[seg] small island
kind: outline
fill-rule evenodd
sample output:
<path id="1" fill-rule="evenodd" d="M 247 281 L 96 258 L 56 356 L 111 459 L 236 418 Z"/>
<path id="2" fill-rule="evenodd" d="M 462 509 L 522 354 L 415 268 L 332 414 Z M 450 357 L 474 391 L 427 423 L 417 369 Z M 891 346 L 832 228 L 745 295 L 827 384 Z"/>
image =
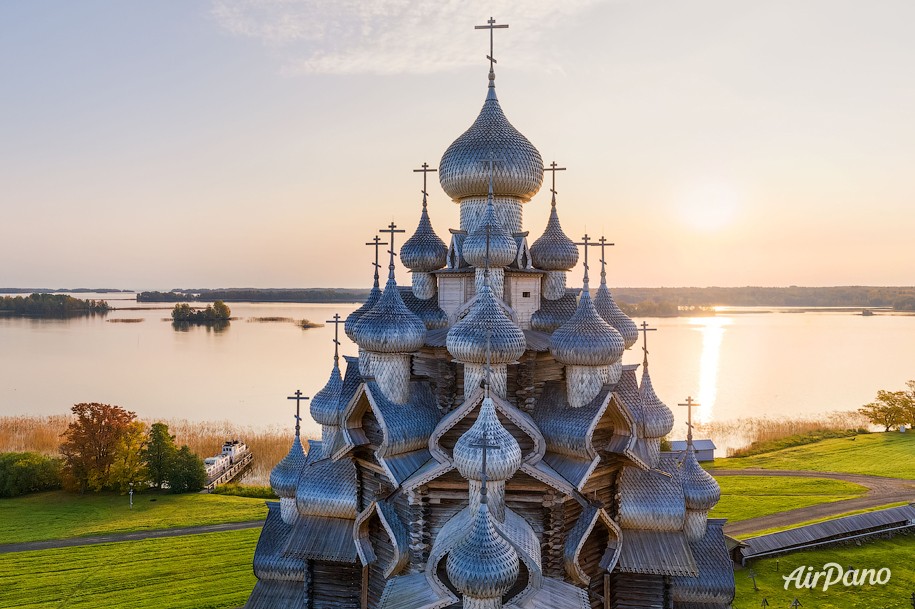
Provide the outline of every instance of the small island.
<path id="1" fill-rule="evenodd" d="M 231 310 L 223 301 L 217 300 L 212 305 L 207 305 L 205 309 L 194 309 L 187 303 L 182 303 L 176 304 L 171 313 L 171 317 L 174 324 L 224 324 L 229 322 L 231 318 Z"/>
<path id="2" fill-rule="evenodd" d="M 87 315 L 106 314 L 111 308 L 105 300 L 85 300 L 62 294 L 34 293 L 27 296 L 8 296 L 0 297 L 0 315 L 6 315 L 24 317 L 47 318 L 61 319 Z"/>

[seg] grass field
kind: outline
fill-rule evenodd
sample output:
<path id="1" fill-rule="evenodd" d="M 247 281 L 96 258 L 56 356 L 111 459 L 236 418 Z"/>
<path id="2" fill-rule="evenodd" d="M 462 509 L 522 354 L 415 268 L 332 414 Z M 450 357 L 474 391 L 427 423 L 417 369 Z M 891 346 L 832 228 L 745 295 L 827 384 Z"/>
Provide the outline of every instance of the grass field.
<path id="1" fill-rule="evenodd" d="M 89 495 L 82 496 L 56 491 L 9 499 L 0 499 L 0 543 L 10 543 L 85 536 L 92 535 L 255 520 L 265 518 L 267 510 L 263 499 L 218 495 L 198 494 L 174 495 L 151 493 L 138 493 L 134 495 L 134 507 L 130 510 L 128 496 L 113 494 Z"/>
<path id="2" fill-rule="evenodd" d="M 727 518 L 731 523 L 812 505 L 857 497 L 866 493 L 867 489 L 860 485 L 838 480 L 814 478 L 749 476 L 722 476 L 717 479 L 722 491 L 721 500 L 710 513 L 710 517 Z"/>
<path id="3" fill-rule="evenodd" d="M 186 536 L 0 555 L 0 607 L 7 609 L 46 609 L 50 607 L 73 609 L 118 609 L 126 607 L 133 609 L 224 609 L 243 606 L 256 581 L 252 572 L 252 559 L 260 529 Z"/>
<path id="4" fill-rule="evenodd" d="M 807 445 L 784 449 L 750 457 L 716 459 L 710 471 L 717 467 L 731 469 L 741 469 L 755 467 L 768 469 L 789 470 L 822 471 L 861 474 L 900 478 L 915 479 L 915 433 L 890 432 L 859 435 L 852 438 L 831 439 Z"/>
<path id="5" fill-rule="evenodd" d="M 915 589 L 915 563 L 911 560 L 915 552 L 915 536 L 899 536 L 893 539 L 869 542 L 859 546 L 847 546 L 793 553 L 779 557 L 778 571 L 776 571 L 776 557 L 754 561 L 748 566 L 754 570 L 759 592 L 754 592 L 748 569 L 735 572 L 737 594 L 733 607 L 737 609 L 760 607 L 764 597 L 772 608 L 788 607 L 796 597 L 804 609 L 911 609 L 911 595 Z M 851 567 L 858 569 L 891 569 L 891 577 L 887 585 L 867 585 L 859 587 L 846 587 L 840 584 L 829 587 L 824 593 L 821 579 L 817 590 L 797 589 L 792 584 L 790 590 L 785 590 L 783 576 L 787 576 L 798 567 L 813 567 L 814 571 L 819 571 L 829 562 L 835 562 L 847 569 Z"/>

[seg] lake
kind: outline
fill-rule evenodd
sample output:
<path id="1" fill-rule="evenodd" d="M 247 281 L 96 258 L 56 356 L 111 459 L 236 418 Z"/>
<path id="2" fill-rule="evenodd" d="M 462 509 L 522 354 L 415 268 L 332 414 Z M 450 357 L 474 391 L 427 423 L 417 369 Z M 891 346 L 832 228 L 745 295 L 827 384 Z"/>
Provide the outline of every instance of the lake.
<path id="1" fill-rule="evenodd" d="M 0 415 L 65 413 L 73 403 L 93 401 L 116 404 L 137 412 L 141 418 L 229 419 L 243 425 L 292 425 L 292 403 L 285 398 L 298 389 L 311 396 L 324 385 L 333 360 L 333 324 L 305 330 L 291 322 L 257 321 L 253 318 L 280 317 L 324 322 L 337 313 L 345 318 L 358 304 L 230 303 L 235 321 L 219 332 L 199 325 L 177 332 L 167 320 L 172 304 L 136 303 L 134 294 L 76 294 L 81 298 L 105 298 L 116 310 L 105 316 L 57 320 L 0 317 Z M 798 416 L 853 409 L 872 400 L 878 389 L 903 389 L 906 380 L 915 378 L 915 315 L 883 314 L 866 317 L 851 311 L 806 311 L 724 307 L 717 316 L 647 319 L 658 331 L 649 334 L 650 365 L 656 393 L 674 410 L 678 421 L 673 436 L 685 436 L 685 409 L 675 406 L 690 395 L 702 405 L 694 415 L 702 422 L 730 420 L 753 416 Z M 626 363 L 640 363 L 643 357 L 639 344 L 623 356 Z M 356 347 L 341 332 L 341 354 L 355 355 Z M 318 426 L 306 417 L 303 431 L 317 434 Z"/>

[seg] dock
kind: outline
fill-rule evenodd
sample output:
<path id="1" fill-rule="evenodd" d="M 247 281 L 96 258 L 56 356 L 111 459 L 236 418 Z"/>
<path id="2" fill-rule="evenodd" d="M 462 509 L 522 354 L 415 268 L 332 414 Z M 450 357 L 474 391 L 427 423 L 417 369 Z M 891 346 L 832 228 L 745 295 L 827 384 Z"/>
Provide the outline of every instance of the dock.
<path id="1" fill-rule="evenodd" d="M 207 492 L 215 489 L 217 485 L 225 484 L 231 481 L 237 477 L 250 465 L 254 458 L 253 454 L 249 451 L 244 454 L 240 460 L 214 478 L 208 480 L 204 488 Z"/>

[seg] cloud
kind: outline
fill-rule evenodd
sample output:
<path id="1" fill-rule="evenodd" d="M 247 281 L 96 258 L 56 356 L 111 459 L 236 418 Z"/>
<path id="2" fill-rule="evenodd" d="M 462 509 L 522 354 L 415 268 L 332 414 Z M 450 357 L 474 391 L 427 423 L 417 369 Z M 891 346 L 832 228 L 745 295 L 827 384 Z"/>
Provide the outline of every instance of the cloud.
<path id="1" fill-rule="evenodd" d="M 276 55 L 286 73 L 329 74 L 383 74 L 440 72 L 478 63 L 488 51 L 486 33 L 473 30 L 472 25 L 484 23 L 491 13 L 501 23 L 509 22 L 511 28 L 508 33 L 496 35 L 496 58 L 510 54 L 512 65 L 526 67 L 549 64 L 542 47 L 550 29 L 557 27 L 602 0 L 526 0 L 522 2 L 503 0 L 488 1 L 474 0 L 212 0 L 211 14 L 220 27 L 233 35 L 260 41 Z"/>

